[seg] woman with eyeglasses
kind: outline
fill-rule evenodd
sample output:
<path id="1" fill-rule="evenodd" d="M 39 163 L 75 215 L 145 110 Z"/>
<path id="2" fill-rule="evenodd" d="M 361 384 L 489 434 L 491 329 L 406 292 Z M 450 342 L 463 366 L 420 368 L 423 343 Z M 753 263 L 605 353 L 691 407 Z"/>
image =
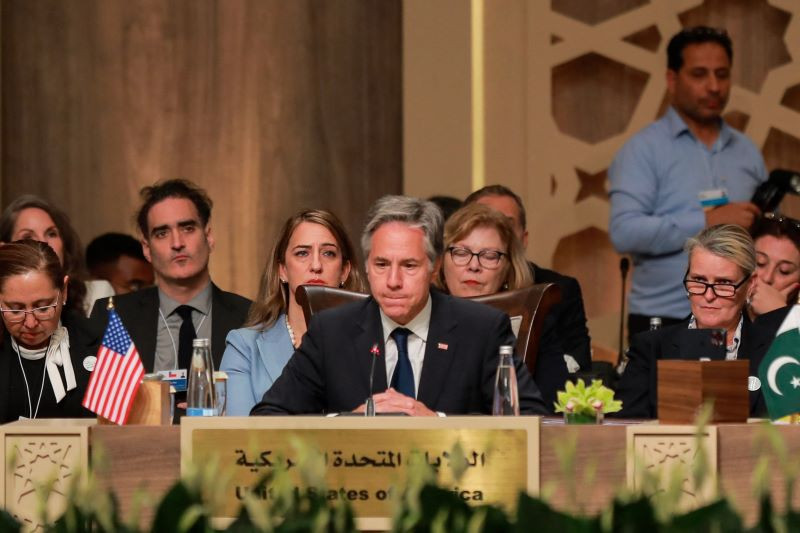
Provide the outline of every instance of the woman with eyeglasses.
<path id="1" fill-rule="evenodd" d="M 708 227 L 687 241 L 685 248 L 690 258 L 684 280 L 684 285 L 691 309 L 691 315 L 681 323 L 653 331 L 644 332 L 634 336 L 628 355 L 629 360 L 619 382 L 617 394 L 624 404 L 619 416 L 634 418 L 657 418 L 657 359 L 681 359 L 697 355 L 682 352 L 677 340 L 681 329 L 724 329 L 726 360 L 749 359 L 750 379 L 747 385 L 750 392 L 751 416 L 759 416 L 765 414 L 765 406 L 758 377 L 758 367 L 774 336 L 774 330 L 752 322 L 744 311 L 746 302 L 756 286 L 756 254 L 753 241 L 748 232 L 740 226 L 725 224 Z"/>
<path id="2" fill-rule="evenodd" d="M 452 214 L 445 224 L 444 233 L 444 255 L 439 269 L 434 276 L 434 286 L 458 297 L 475 297 L 528 287 L 534 283 L 522 246 L 516 236 L 510 219 L 500 212 L 484 204 L 470 203 Z M 557 391 L 563 389 L 570 376 L 565 351 L 557 334 L 554 321 L 545 323 L 539 345 L 533 378 L 539 388 L 547 408 L 552 414 Z"/>
<path id="3" fill-rule="evenodd" d="M 85 318 L 80 312 L 64 308 L 69 296 L 68 279 L 58 257 L 49 245 L 39 241 L 24 240 L 0 246 L 0 311 L 6 331 L 2 344 L 0 359 L 0 424 L 20 419 L 89 417 L 94 415 L 82 407 L 81 403 L 94 361 L 96 346 L 92 346 L 93 337 L 86 328 Z"/>
<path id="4" fill-rule="evenodd" d="M 759 218 L 751 228 L 751 235 L 755 243 L 757 280 L 751 298 L 748 303 L 748 309 L 751 319 L 797 302 L 800 285 L 800 221 L 766 212 L 763 217 Z"/>
<path id="5" fill-rule="evenodd" d="M 445 252 L 440 269 L 434 279 L 437 286 L 455 296 L 470 297 L 492 294 L 505 290 L 512 290 L 528 286 L 533 283 L 521 244 L 516 238 L 509 220 L 505 215 L 482 204 L 473 203 L 459 209 L 448 220 L 444 229 L 444 246 Z"/>

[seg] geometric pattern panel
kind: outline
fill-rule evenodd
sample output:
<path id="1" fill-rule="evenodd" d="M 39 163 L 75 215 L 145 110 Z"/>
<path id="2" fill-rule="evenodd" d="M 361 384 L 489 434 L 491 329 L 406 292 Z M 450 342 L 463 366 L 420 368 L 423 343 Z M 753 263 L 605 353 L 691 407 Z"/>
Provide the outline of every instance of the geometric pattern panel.
<path id="1" fill-rule="evenodd" d="M 596 316 L 612 313 L 619 308 L 622 285 L 619 266 L 619 256 L 613 248 L 605 228 L 588 227 L 571 234 L 562 236 L 553 254 L 552 269 L 569 276 L 581 278 L 581 289 L 587 315 Z M 593 258 L 594 262 L 591 268 L 580 271 L 575 268 L 576 264 L 574 258 L 579 255 Z"/>
<path id="2" fill-rule="evenodd" d="M 740 128 L 763 151 L 768 170 L 778 167 L 800 170 L 800 2 L 791 0 L 656 0 L 645 3 L 609 0 L 590 4 L 603 4 L 606 13 L 579 14 L 586 2 L 524 2 L 527 69 L 524 85 L 526 122 L 525 174 L 527 181 L 522 197 L 528 209 L 528 227 L 533 245 L 527 250 L 533 260 L 576 276 L 582 285 L 593 342 L 616 349 L 621 298 L 606 291 L 585 290 L 593 283 L 603 284 L 594 273 L 606 272 L 606 286 L 618 285 L 619 256 L 610 252 L 607 234 L 609 204 L 598 182 L 620 148 L 630 137 L 661 115 L 665 108 L 666 46 L 670 37 L 686 25 L 703 24 L 726 27 L 733 42 L 733 84 L 725 115 L 734 127 Z M 788 197 L 781 208 L 789 215 L 800 216 L 800 201 Z M 588 242 L 589 228 L 600 230 L 592 247 L 575 245 Z M 558 42 L 550 43 L 549 35 L 558 35 Z"/>
<path id="3" fill-rule="evenodd" d="M 769 168 L 784 168 L 798 171 L 800 168 L 800 138 L 789 134 L 777 128 L 770 128 L 769 132 L 763 146 L 763 151 L 765 159 Z"/>
<path id="4" fill-rule="evenodd" d="M 717 453 L 717 433 L 715 427 L 706 427 L 703 435 L 698 438 L 694 433 L 694 427 L 668 426 L 629 426 L 627 430 L 628 452 L 627 468 L 628 488 L 651 496 L 668 491 L 671 483 L 679 482 L 679 495 L 678 508 L 685 510 L 692 509 L 712 501 L 715 495 L 718 474 Z M 703 462 L 706 474 L 701 478 L 702 486 L 695 485 L 693 473 Z"/>
<path id="5" fill-rule="evenodd" d="M 589 197 L 596 197 L 602 200 L 608 200 L 608 192 L 606 188 L 607 174 L 607 168 L 597 173 L 588 173 L 579 168 L 575 168 L 576 172 L 581 185 L 575 200 L 575 204 Z"/>
<path id="6" fill-rule="evenodd" d="M 790 13 L 768 4 L 766 0 L 708 0 L 701 5 L 680 14 L 680 21 L 683 26 L 703 25 L 726 28 L 735 43 L 739 34 L 747 34 L 758 46 L 734 48 L 732 79 L 735 84 L 753 91 L 759 91 L 769 71 L 792 61 L 783 38 L 790 19 Z"/>
<path id="7" fill-rule="evenodd" d="M 637 7 L 647 4 L 649 0 L 595 0 L 591 1 L 583 0 L 551 0 L 552 10 L 590 25 L 593 25 L 604 21 Z"/>
<path id="8" fill-rule="evenodd" d="M 657 51 L 662 39 L 662 37 L 656 25 L 652 25 L 623 38 L 624 41 L 641 47 L 652 52 Z"/>
<path id="9" fill-rule="evenodd" d="M 50 490 L 47 502 L 47 516 L 51 521 L 61 515 L 66 508 L 69 488 L 81 466 L 81 437 L 76 435 L 8 435 L 5 440 L 6 449 L 14 459 L 8 468 L 6 479 L 6 509 L 30 531 L 34 531 L 45 525 L 40 523 L 39 507 L 41 499 L 39 488 L 49 484 Z"/>
<path id="10" fill-rule="evenodd" d="M 797 112 L 800 112 L 800 84 L 788 88 L 784 94 L 781 100 L 781 105 L 788 107 L 788 108 Z"/>
<path id="11" fill-rule="evenodd" d="M 637 69 L 595 53 L 588 53 L 552 68 L 552 94 L 553 116 L 561 132 L 586 142 L 594 144 L 624 131 L 647 82 L 649 75 Z M 616 112 L 610 117 L 607 110 L 602 104 L 606 102 L 612 102 Z M 572 120 L 576 113 L 581 116 L 583 120 Z"/>
<path id="12" fill-rule="evenodd" d="M 746 130 L 750 118 L 748 114 L 738 111 L 733 110 L 726 112 L 723 116 L 724 120 L 731 126 L 736 129 L 742 131 Z"/>

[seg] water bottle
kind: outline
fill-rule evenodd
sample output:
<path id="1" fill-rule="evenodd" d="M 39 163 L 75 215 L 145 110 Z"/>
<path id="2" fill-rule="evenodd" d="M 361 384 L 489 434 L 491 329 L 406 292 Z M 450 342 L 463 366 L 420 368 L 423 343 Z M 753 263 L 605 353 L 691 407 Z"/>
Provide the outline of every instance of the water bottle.
<path id="1" fill-rule="evenodd" d="M 214 416 L 216 412 L 216 398 L 213 380 L 213 362 L 211 354 L 209 339 L 198 338 L 193 340 L 192 344 L 193 350 L 188 376 L 187 405 L 186 416 Z"/>
<path id="2" fill-rule="evenodd" d="M 649 330 L 652 331 L 661 329 L 662 323 L 662 319 L 659 317 L 651 317 L 649 321 Z"/>
<path id="3" fill-rule="evenodd" d="M 497 416 L 519 416 L 519 406 L 517 380 L 513 358 L 513 347 L 505 345 L 499 348 L 499 361 L 496 378 L 492 411 L 492 415 Z"/>

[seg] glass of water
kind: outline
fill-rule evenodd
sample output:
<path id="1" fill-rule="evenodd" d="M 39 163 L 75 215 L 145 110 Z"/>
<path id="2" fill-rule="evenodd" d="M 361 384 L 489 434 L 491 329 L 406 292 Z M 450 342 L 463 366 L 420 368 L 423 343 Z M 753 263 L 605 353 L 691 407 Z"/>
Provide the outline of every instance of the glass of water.
<path id="1" fill-rule="evenodd" d="M 227 373 L 220 371 L 214 371 L 214 381 L 216 401 L 216 416 L 226 416 L 227 400 Z"/>

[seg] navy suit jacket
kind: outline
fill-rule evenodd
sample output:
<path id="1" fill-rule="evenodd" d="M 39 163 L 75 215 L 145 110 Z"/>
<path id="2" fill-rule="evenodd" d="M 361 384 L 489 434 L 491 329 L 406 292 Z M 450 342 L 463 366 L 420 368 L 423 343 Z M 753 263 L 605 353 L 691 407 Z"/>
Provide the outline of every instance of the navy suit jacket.
<path id="1" fill-rule="evenodd" d="M 370 393 L 369 381 L 372 358 L 371 347 L 377 343 L 381 354 L 385 353 L 378 303 L 371 297 L 365 300 L 323 311 L 312 318 L 301 345 L 290 359 L 281 375 L 252 411 L 254 415 L 331 413 L 351 411 L 365 402 Z M 508 316 L 486 305 L 455 298 L 433 289 L 431 317 L 422 370 L 419 380 L 417 399 L 432 410 L 449 414 L 491 413 L 499 347 L 503 345 L 516 345 Z M 516 359 L 516 367 L 521 414 L 543 414 L 545 410 L 539 391 L 523 363 Z M 385 359 L 379 356 L 375 363 L 373 392 L 378 393 L 387 389 Z"/>
<path id="2" fill-rule="evenodd" d="M 157 287 L 150 287 L 129 294 L 114 296 L 114 306 L 139 353 L 146 372 L 154 372 L 155 353 L 159 316 L 159 296 Z M 212 325 L 211 346 L 215 369 L 219 367 L 225 348 L 225 339 L 230 330 L 240 328 L 246 319 L 251 301 L 236 294 L 223 291 L 212 283 Z M 101 337 L 108 322 L 107 304 L 108 297 L 95 302 L 90 318 L 92 330 Z"/>
<path id="3" fill-rule="evenodd" d="M 643 332 L 635 335 L 628 353 L 629 361 L 620 379 L 616 395 L 623 403 L 623 407 L 617 416 L 629 418 L 657 418 L 657 359 L 682 359 L 676 339 L 678 330 L 688 328 L 688 319 L 680 323 L 654 331 Z M 774 337 L 775 330 L 764 326 L 758 320 L 753 324 L 745 316 L 741 333 L 741 342 L 737 354 L 738 359 L 749 359 L 749 376 L 758 376 L 758 368 Z M 750 391 L 750 416 L 759 417 L 766 415 L 766 405 L 760 388 L 755 391 Z M 742 387 L 748 386 L 742 382 Z"/>

